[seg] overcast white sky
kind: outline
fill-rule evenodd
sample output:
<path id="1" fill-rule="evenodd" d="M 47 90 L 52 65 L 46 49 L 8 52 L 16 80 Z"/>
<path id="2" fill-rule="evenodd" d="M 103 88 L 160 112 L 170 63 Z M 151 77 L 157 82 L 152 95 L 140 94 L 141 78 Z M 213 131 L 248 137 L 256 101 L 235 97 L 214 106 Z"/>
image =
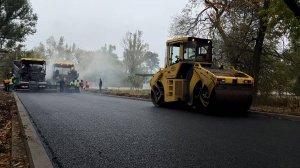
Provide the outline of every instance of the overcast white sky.
<path id="1" fill-rule="evenodd" d="M 57 39 L 63 35 L 67 43 L 76 43 L 78 47 L 88 50 L 93 50 L 98 49 L 105 44 L 111 44 L 116 45 L 118 57 L 122 57 L 123 48 L 121 42 L 127 31 L 133 32 L 136 30 L 143 30 L 143 40 L 148 43 L 151 51 L 158 53 L 160 57 L 160 66 L 164 65 L 165 42 L 169 37 L 169 27 L 172 20 L 172 17 L 179 13 L 183 7 L 187 4 L 188 0 L 108 0 L 30 0 L 33 9 L 38 15 L 37 33 L 28 37 L 26 43 L 27 49 L 30 49 L 42 42 L 44 43 L 47 38 L 53 35 Z"/>

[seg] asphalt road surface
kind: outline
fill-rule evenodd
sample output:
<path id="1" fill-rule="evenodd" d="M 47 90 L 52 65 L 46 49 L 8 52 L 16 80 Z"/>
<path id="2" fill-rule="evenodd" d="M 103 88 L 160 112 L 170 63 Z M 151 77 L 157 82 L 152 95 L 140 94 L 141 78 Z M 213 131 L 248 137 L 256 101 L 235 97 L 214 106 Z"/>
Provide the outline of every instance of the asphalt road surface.
<path id="1" fill-rule="evenodd" d="M 286 120 L 274 119 L 267 117 L 251 115 L 247 117 L 229 116 L 213 116 L 201 114 L 185 109 L 178 110 L 174 109 L 156 108 L 149 102 L 88 94 L 32 93 L 17 93 L 28 111 L 40 135 L 46 149 L 55 167 L 72 168 L 109 167 L 203 167 L 253 168 L 300 167 L 300 122 Z"/>

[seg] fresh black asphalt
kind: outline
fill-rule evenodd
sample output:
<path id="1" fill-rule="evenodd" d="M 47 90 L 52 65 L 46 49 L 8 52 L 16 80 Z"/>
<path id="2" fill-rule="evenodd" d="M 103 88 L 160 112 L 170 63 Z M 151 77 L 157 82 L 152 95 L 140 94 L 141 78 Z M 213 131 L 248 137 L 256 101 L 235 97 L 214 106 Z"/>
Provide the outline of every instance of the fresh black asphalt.
<path id="1" fill-rule="evenodd" d="M 274 168 L 278 167 L 287 168 L 293 167 L 300 168 L 300 122 L 252 115 L 247 117 L 235 116 L 229 116 L 205 115 L 185 109 L 178 110 L 154 107 L 151 102 L 141 101 L 96 95 L 86 94 L 58 93 L 17 93 L 29 113 L 36 128 L 55 167 L 72 168 L 115 167 L 190 167 L 211 168 L 215 167 L 242 168 Z"/>

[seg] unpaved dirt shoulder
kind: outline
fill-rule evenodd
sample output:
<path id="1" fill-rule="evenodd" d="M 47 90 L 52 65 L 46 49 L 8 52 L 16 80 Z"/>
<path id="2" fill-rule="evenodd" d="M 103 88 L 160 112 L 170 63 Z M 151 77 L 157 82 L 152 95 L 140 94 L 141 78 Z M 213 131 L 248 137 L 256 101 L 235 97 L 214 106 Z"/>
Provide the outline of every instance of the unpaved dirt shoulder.
<path id="1" fill-rule="evenodd" d="M 0 167 L 7 168 L 5 167 L 28 168 L 29 166 L 28 157 L 25 146 L 25 138 L 22 132 L 22 128 L 19 121 L 18 113 L 15 100 L 12 94 L 4 91 L 0 90 Z"/>

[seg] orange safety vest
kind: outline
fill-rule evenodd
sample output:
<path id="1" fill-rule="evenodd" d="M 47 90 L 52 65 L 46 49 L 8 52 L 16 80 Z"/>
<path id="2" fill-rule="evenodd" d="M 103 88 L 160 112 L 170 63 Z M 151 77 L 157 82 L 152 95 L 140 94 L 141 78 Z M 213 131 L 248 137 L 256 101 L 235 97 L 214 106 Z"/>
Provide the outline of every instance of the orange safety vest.
<path id="1" fill-rule="evenodd" d="M 7 79 L 5 79 L 4 82 L 4 84 L 9 84 L 10 81 Z"/>

